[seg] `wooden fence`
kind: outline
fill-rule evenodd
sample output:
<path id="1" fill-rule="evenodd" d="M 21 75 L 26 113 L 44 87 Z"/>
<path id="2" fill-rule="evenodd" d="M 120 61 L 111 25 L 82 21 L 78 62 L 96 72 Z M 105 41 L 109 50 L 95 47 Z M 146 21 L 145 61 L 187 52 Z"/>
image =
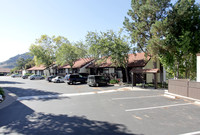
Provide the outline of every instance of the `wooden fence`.
<path id="1" fill-rule="evenodd" d="M 184 96 L 200 100 L 200 82 L 192 82 L 186 79 L 178 79 L 176 80 L 169 80 L 168 87 L 168 92 L 176 94 L 183 96 Z"/>

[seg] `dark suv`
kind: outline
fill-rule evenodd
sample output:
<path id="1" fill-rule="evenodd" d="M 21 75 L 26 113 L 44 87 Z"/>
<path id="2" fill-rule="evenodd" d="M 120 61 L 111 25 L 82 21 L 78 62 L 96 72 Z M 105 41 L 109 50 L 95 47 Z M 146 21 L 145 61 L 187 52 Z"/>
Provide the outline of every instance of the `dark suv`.
<path id="1" fill-rule="evenodd" d="M 66 75 L 65 78 L 67 82 L 69 85 L 72 84 L 76 84 L 78 82 L 82 83 L 86 83 L 87 79 L 87 78 L 82 76 L 78 74 L 68 74 L 70 75 Z"/>
<path id="2" fill-rule="evenodd" d="M 90 86 L 97 86 L 97 87 L 101 85 L 107 85 L 109 80 L 104 77 L 105 76 L 97 75 L 89 75 L 87 80 L 87 84 Z"/>

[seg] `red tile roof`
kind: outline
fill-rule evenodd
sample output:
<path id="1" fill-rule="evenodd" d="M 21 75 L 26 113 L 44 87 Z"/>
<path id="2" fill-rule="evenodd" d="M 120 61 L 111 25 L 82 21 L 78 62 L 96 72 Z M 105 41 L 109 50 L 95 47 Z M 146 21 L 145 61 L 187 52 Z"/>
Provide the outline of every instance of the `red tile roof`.
<path id="1" fill-rule="evenodd" d="M 66 64 L 62 66 L 58 66 L 58 69 L 62 69 L 67 67 L 69 65 L 67 64 Z"/>
<path id="2" fill-rule="evenodd" d="M 35 66 L 31 68 L 27 69 L 27 70 L 31 71 L 29 70 L 45 70 L 47 68 L 43 65 L 39 66 Z"/>
<path id="3" fill-rule="evenodd" d="M 144 67 L 146 64 L 150 59 L 151 58 L 147 56 L 146 58 L 145 53 L 138 53 L 136 54 L 129 54 L 129 58 L 128 60 L 129 62 L 128 67 Z M 100 68 L 107 67 L 115 67 L 112 63 L 111 58 L 108 58 L 104 63 L 104 61 L 100 63 L 102 64 L 96 64 L 97 67 L 102 67 Z M 95 65 L 93 64 L 89 66 L 89 68 L 93 68 Z"/>
<path id="4" fill-rule="evenodd" d="M 78 60 L 77 60 L 73 66 L 72 68 L 81 68 L 92 61 L 94 59 L 90 58 L 82 58 Z M 62 66 L 62 68 L 70 68 L 70 65 L 67 64 L 67 65 Z"/>
<path id="5" fill-rule="evenodd" d="M 9 73 L 10 71 L 10 69 L 8 68 L 0 68 L 0 72 L 3 73 Z"/>
<path id="6" fill-rule="evenodd" d="M 149 56 L 145 56 L 145 53 L 138 53 L 136 54 L 129 54 L 129 62 L 128 66 L 131 67 L 144 67 L 150 59 L 150 57 Z"/>

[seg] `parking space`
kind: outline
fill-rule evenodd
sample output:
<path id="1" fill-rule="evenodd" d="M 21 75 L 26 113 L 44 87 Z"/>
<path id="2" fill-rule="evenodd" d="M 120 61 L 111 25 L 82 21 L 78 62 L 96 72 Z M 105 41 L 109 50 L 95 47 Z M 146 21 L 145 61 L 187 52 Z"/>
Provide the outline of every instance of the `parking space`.
<path id="1" fill-rule="evenodd" d="M 195 135 L 199 133 L 200 116 L 199 114 L 200 110 L 200 106 L 197 105 L 190 101 L 181 99 L 173 99 L 167 98 L 163 96 L 164 91 L 151 90 L 147 91 L 131 90 L 122 91 L 106 93 L 100 93 L 90 94 L 82 96 L 72 96 L 67 98 L 56 100 L 48 100 L 44 102 L 38 101 L 29 101 L 24 100 L 23 103 L 31 108 L 37 112 L 47 113 L 62 114 L 66 114 L 70 116 L 83 116 L 87 118 L 92 120 L 105 121 L 112 123 L 117 123 L 122 124 L 126 126 L 128 130 L 135 134 L 154 135 L 177 135 L 182 134 L 191 133 Z M 51 108 L 50 110 L 44 107 Z M 51 105 L 48 103 L 51 102 Z"/>
<path id="2" fill-rule="evenodd" d="M 137 131 L 139 129 L 144 134 L 160 134 L 164 135 L 164 134 L 168 135 L 169 134 L 171 135 L 186 134 L 186 133 L 195 135 L 199 134 L 200 126 L 199 128 L 200 120 L 199 114 L 200 110 L 200 106 L 193 103 L 195 102 L 187 100 L 181 99 L 172 99 L 164 97 L 159 91 L 155 92 L 156 91 L 147 91 L 143 92 L 137 91 L 132 91 L 132 95 L 130 92 L 127 96 L 116 97 L 110 99 L 115 102 L 120 108 L 124 110 L 126 114 L 132 118 L 134 122 L 138 123 L 136 124 L 132 123 L 133 129 L 133 127 L 137 127 Z"/>
<path id="3" fill-rule="evenodd" d="M 189 100 L 181 99 L 173 99 L 164 97 L 164 90 L 146 89 L 114 86 L 102 87 L 89 87 L 85 84 L 77 85 L 68 85 L 65 83 L 49 83 L 44 80 L 39 81 L 35 80 L 34 81 L 19 79 L 4 80 L 5 83 L 0 83 L 0 86 L 8 88 L 19 97 L 35 96 L 37 97 L 43 94 L 44 98 L 33 99 L 29 98 L 28 100 L 24 99 L 20 100 L 23 105 L 24 110 L 31 109 L 31 113 L 23 117 L 28 118 L 42 115 L 43 117 L 39 119 L 35 119 L 35 123 L 39 123 L 47 119 L 56 123 L 60 123 L 60 127 L 64 129 L 69 127 L 66 125 L 78 124 L 83 121 L 74 120 L 74 117 L 84 118 L 84 124 L 87 120 L 88 124 L 93 123 L 93 125 L 88 126 L 91 127 L 98 121 L 97 125 L 103 123 L 104 128 L 98 127 L 96 131 L 100 130 L 105 130 L 105 127 L 111 125 L 117 125 L 124 128 L 123 134 L 154 135 L 195 135 L 200 134 L 200 106 Z M 55 98 L 45 98 L 49 95 L 66 95 Z M 26 123 L 19 125 L 26 128 L 31 121 L 26 119 Z M 77 126 L 70 129 L 77 130 Z M 108 132 L 110 133 L 117 134 L 117 132 Z M 52 122 L 51 127 L 55 126 Z M 24 122 L 19 120 L 20 122 Z M 114 130 L 110 128 L 110 130 Z"/>

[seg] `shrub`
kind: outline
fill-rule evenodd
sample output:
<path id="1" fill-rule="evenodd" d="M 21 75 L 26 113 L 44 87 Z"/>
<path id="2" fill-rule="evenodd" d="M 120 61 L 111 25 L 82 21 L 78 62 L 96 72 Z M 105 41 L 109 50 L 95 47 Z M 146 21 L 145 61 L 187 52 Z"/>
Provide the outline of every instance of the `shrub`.
<path id="1" fill-rule="evenodd" d="M 115 84 L 119 83 L 119 81 L 115 79 L 111 79 L 110 82 L 110 84 Z"/>

